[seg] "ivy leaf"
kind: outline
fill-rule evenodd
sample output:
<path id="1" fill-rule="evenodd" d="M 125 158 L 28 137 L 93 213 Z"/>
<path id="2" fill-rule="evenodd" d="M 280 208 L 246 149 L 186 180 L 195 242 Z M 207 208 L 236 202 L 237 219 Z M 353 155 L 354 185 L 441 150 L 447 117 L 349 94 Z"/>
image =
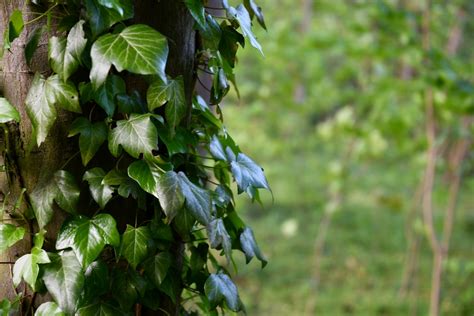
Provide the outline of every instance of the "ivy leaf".
<path id="1" fill-rule="evenodd" d="M 20 283 L 22 278 L 34 291 L 36 282 L 39 272 L 39 264 L 45 264 L 51 262 L 46 251 L 35 246 L 32 249 L 30 254 L 24 255 L 17 260 L 13 268 L 13 284 L 17 287 Z"/>
<path id="2" fill-rule="evenodd" d="M 118 76 L 112 75 L 107 77 L 105 84 L 99 87 L 95 94 L 94 100 L 102 107 L 109 117 L 113 117 L 116 107 L 116 102 L 115 97 L 119 94 L 124 94 L 126 91 L 126 86 L 124 80 Z"/>
<path id="3" fill-rule="evenodd" d="M 171 220 L 175 217 L 182 208 L 185 200 L 185 198 L 181 188 L 181 181 L 177 174 L 173 171 L 169 171 L 162 175 L 158 180 L 156 191 L 156 195 L 163 210 L 167 217 Z"/>
<path id="4" fill-rule="evenodd" d="M 70 30 L 67 39 L 55 37 L 50 38 L 48 53 L 51 67 L 55 73 L 56 73 L 65 81 L 77 70 L 81 62 L 81 56 L 87 44 L 87 40 L 83 28 L 85 21 L 81 20 Z"/>
<path id="5" fill-rule="evenodd" d="M 214 135 L 211 140 L 209 148 L 211 154 L 214 158 L 225 161 L 228 161 L 226 154 L 222 145 L 220 141 L 217 136 Z"/>
<path id="6" fill-rule="evenodd" d="M 251 27 L 251 21 L 250 16 L 247 10 L 244 5 L 240 4 L 237 8 L 230 7 L 227 9 L 229 14 L 238 21 L 244 36 L 248 38 L 252 46 L 256 48 L 263 54 L 262 48 L 260 44 L 253 33 Z"/>
<path id="7" fill-rule="evenodd" d="M 80 193 L 80 189 L 76 182 L 74 176 L 68 172 L 63 170 L 60 170 L 55 173 L 54 177 L 54 181 L 57 188 L 56 193 L 54 199 L 59 206 L 64 210 L 72 214 L 77 214 L 77 207 L 79 200 Z"/>
<path id="8" fill-rule="evenodd" d="M 140 186 L 143 190 L 159 198 L 157 191 L 157 183 L 162 171 L 157 164 L 146 160 L 138 160 L 131 164 L 128 168 L 128 173 L 129 177 L 136 181 Z"/>
<path id="9" fill-rule="evenodd" d="M 172 262 L 172 258 L 169 252 L 161 252 L 153 257 L 148 259 L 144 263 L 144 267 L 145 273 L 150 280 L 152 280 L 153 284 L 157 287 L 159 287 L 165 278 L 170 267 Z"/>
<path id="10" fill-rule="evenodd" d="M 84 273 L 81 267 L 81 265 L 72 251 L 64 251 L 60 255 L 52 254 L 52 262 L 45 266 L 43 278 L 46 288 L 62 310 L 67 314 L 74 314 L 77 307 L 77 303 L 83 288 L 84 282 Z"/>
<path id="11" fill-rule="evenodd" d="M 221 273 L 216 274 L 211 274 L 207 280 L 204 287 L 205 293 L 211 304 L 212 308 L 214 308 L 225 300 L 226 304 L 231 310 L 236 312 L 241 309 L 241 305 L 240 300 L 238 294 L 237 288 L 233 282 L 228 275 Z"/>
<path id="12" fill-rule="evenodd" d="M 103 183 L 103 180 L 106 174 L 104 170 L 100 168 L 94 168 L 89 170 L 84 174 L 83 179 L 88 182 L 90 191 L 93 198 L 97 203 L 102 210 L 106 205 L 110 200 L 114 191 L 112 187 Z"/>
<path id="13" fill-rule="evenodd" d="M 244 154 L 240 153 L 237 156 L 236 160 L 231 162 L 231 170 L 238 185 L 239 191 L 240 192 L 246 191 L 249 187 L 258 188 L 264 188 L 270 191 L 270 188 L 263 172 L 262 168 L 257 165 L 254 161 Z"/>
<path id="14" fill-rule="evenodd" d="M 36 311 L 34 315 L 37 316 L 66 316 L 66 315 L 59 307 L 55 302 L 47 302 L 42 304 L 41 304 Z"/>
<path id="15" fill-rule="evenodd" d="M 68 248 L 72 248 L 74 252 L 84 268 L 87 268 L 99 256 L 106 244 L 118 247 L 120 243 L 120 237 L 116 227 L 116 223 L 113 217 L 108 214 L 100 214 L 91 219 L 81 216 L 75 218 L 66 222 L 61 229 L 56 244 L 56 248 L 60 250 Z"/>
<path id="16" fill-rule="evenodd" d="M 5 123 L 12 121 L 20 122 L 20 116 L 17 110 L 4 98 L 0 98 L 0 124 Z"/>
<path id="17" fill-rule="evenodd" d="M 248 11 L 252 12 L 252 15 L 255 15 L 257 18 L 257 20 L 262 27 L 262 28 L 266 30 L 267 29 L 265 23 L 263 13 L 261 7 L 260 7 L 256 4 L 254 0 L 244 0 L 244 4 Z"/>
<path id="18" fill-rule="evenodd" d="M 95 298 L 107 293 L 110 288 L 110 281 L 107 264 L 102 261 L 98 260 L 90 264 L 87 268 L 85 272 L 85 284 L 83 298 L 82 296 L 84 302 L 94 301 Z"/>
<path id="19" fill-rule="evenodd" d="M 266 266 L 268 262 L 261 252 L 256 242 L 253 231 L 250 227 L 246 227 L 240 236 L 240 241 L 243 252 L 244 251 L 246 259 L 246 263 L 248 263 L 255 257 L 260 260 L 262 264 L 262 269 Z"/>
<path id="20" fill-rule="evenodd" d="M 143 226 L 136 228 L 132 227 L 134 226 L 127 225 L 126 231 L 124 233 L 122 239 L 122 243 L 120 249 L 120 254 L 129 262 L 133 269 L 147 257 L 148 251 L 148 245 L 151 238 L 151 235 L 148 227 Z"/>
<path id="21" fill-rule="evenodd" d="M 132 114 L 128 120 L 122 120 L 117 122 L 117 127 L 109 133 L 109 148 L 111 153 L 116 157 L 119 155 L 119 145 L 121 145 L 125 151 L 133 157 L 138 158 L 140 154 L 149 155 L 151 154 L 153 150 L 157 149 L 158 137 L 156 128 L 150 118 L 150 114 L 141 114 L 143 115 Z"/>
<path id="22" fill-rule="evenodd" d="M 21 10 L 15 9 L 10 16 L 8 26 L 5 30 L 4 39 L 4 49 L 10 49 L 12 44 L 15 39 L 19 37 L 24 28 L 24 22 Z"/>
<path id="23" fill-rule="evenodd" d="M 230 263 L 231 259 L 232 245 L 231 238 L 227 231 L 221 218 L 219 218 L 211 221 L 207 227 L 208 234 L 210 242 L 211 247 L 216 249 L 217 247 L 222 246 L 227 259 L 227 263 Z"/>
<path id="24" fill-rule="evenodd" d="M 119 303 L 121 308 L 125 310 L 130 310 L 134 304 L 138 302 L 138 299 L 144 296 L 147 287 L 147 283 L 145 279 L 136 271 L 131 269 L 123 270 L 115 269 L 112 277 L 113 281 L 112 286 L 114 289 L 112 295 L 115 301 Z"/>
<path id="25" fill-rule="evenodd" d="M 134 14 L 134 8 L 132 0 L 120 0 L 121 9 L 124 11 L 121 13 L 115 10 L 110 10 L 105 6 L 101 4 L 98 0 L 86 0 L 85 5 L 89 22 L 93 36 L 95 37 L 116 23 L 124 20 L 131 19 Z M 104 2 L 108 2 L 105 0 L 99 0 Z"/>
<path id="26" fill-rule="evenodd" d="M 48 102 L 45 91 L 45 80 L 43 76 L 38 73 L 36 73 L 25 101 L 28 115 L 32 123 L 33 131 L 33 137 L 36 141 L 38 148 L 43 143 L 55 121 L 57 116 L 56 108 Z"/>
<path id="27" fill-rule="evenodd" d="M 186 114 L 187 105 L 185 100 L 184 83 L 183 78 L 184 77 L 180 76 L 175 79 L 169 81 L 167 86 L 166 91 L 168 102 L 165 108 L 165 115 L 166 119 L 174 134 L 175 129 Z"/>
<path id="28" fill-rule="evenodd" d="M 120 316 L 129 315 L 124 312 L 111 305 L 104 303 L 94 303 L 96 304 L 89 305 L 81 308 L 77 311 L 76 315 L 79 316 Z"/>
<path id="29" fill-rule="evenodd" d="M 136 24 L 123 29 L 119 34 L 107 34 L 99 38 L 93 45 L 91 51 L 91 55 L 93 63 L 90 75 L 93 86 L 97 88 L 104 83 L 112 63 L 118 71 L 126 70 L 133 73 L 147 75 L 157 75 L 164 81 L 166 81 L 165 67 L 168 55 L 168 46 L 166 38 L 154 29 L 146 25 Z"/>
<path id="30" fill-rule="evenodd" d="M 185 203 L 186 207 L 199 222 L 204 225 L 208 225 L 211 219 L 211 211 L 212 207 L 211 198 L 210 192 L 197 186 L 189 180 L 183 172 L 179 172 L 178 176 L 182 192 L 185 198 Z"/>
<path id="31" fill-rule="evenodd" d="M 206 29 L 207 27 L 205 12 L 204 6 L 202 2 L 202 0 L 185 0 L 184 2 L 192 16 L 202 29 Z"/>
<path id="32" fill-rule="evenodd" d="M 37 27 L 33 32 L 29 38 L 25 47 L 25 58 L 28 66 L 29 65 L 30 65 L 35 52 L 36 52 L 40 40 L 44 30 L 44 27 Z"/>
<path id="33" fill-rule="evenodd" d="M 82 162 L 84 166 L 88 164 L 90 160 L 94 157 L 97 152 L 102 144 L 106 141 L 108 132 L 106 123 L 102 121 L 92 123 L 84 117 L 78 117 L 72 124 L 71 129 L 68 136 L 71 137 L 80 134 L 79 139 L 79 146 L 81 154 Z"/>
<path id="34" fill-rule="evenodd" d="M 56 105 L 60 106 L 66 110 L 77 113 L 83 113 L 79 103 L 79 98 L 77 90 L 75 86 L 71 82 L 67 82 L 60 79 L 59 75 L 53 75 L 46 80 L 45 85 L 45 91 L 46 97 L 50 106 Z"/>
<path id="35" fill-rule="evenodd" d="M 107 8 L 112 9 L 116 11 L 122 16 L 124 15 L 124 11 L 122 7 L 123 6 L 122 1 L 118 0 L 98 0 L 98 3 L 103 6 Z"/>
<path id="36" fill-rule="evenodd" d="M 34 214 L 38 222 L 39 227 L 42 228 L 48 224 L 52 218 L 53 212 L 53 204 L 54 198 L 57 192 L 57 188 L 53 183 L 49 183 L 45 185 L 39 184 L 35 189 L 30 195 L 31 202 Z"/>
<path id="37" fill-rule="evenodd" d="M 23 239 L 25 232 L 25 228 L 21 227 L 16 227 L 15 225 L 9 224 L 4 224 L 0 223 L 0 254 L 4 252 L 4 251 L 12 246 L 19 241 Z"/>

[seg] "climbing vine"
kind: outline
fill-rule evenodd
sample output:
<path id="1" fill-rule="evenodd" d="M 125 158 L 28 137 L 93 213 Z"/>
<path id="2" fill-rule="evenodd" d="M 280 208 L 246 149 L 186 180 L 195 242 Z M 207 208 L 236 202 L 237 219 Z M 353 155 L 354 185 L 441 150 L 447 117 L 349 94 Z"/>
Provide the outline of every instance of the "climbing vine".
<path id="1" fill-rule="evenodd" d="M 261 52 L 261 47 L 252 32 L 253 17 L 265 28 L 263 16 L 254 0 L 246 0 L 234 7 L 223 0 L 220 16 L 213 16 L 203 0 L 184 0 L 185 6 L 194 19 L 198 42 L 195 59 L 195 71 L 211 74 L 210 103 L 195 93 L 191 105 L 187 105 L 184 76 L 172 77 L 165 72 L 169 55 L 169 40 L 150 25 L 132 23 L 135 5 L 133 0 L 31 0 L 39 12 L 34 21 L 23 21 L 21 7 L 12 13 L 4 38 L 4 49 L 8 50 L 27 24 L 45 19 L 46 26 L 35 31 L 25 48 L 26 61 L 30 62 L 43 32 L 48 34 L 48 58 L 52 74 L 35 74 L 25 104 L 32 126 L 35 145 L 40 147 L 49 135 L 62 110 L 70 112 L 75 116 L 67 136 L 77 138 L 77 152 L 84 166 L 83 171 L 71 170 L 69 162 L 46 181 L 41 181 L 32 192 L 26 192 L 29 211 L 20 225 L 0 222 L 0 253 L 30 234 L 34 236 L 31 252 L 21 256 L 13 265 L 13 283 L 17 288 L 23 281 L 35 293 L 49 293 L 53 300 L 25 312 L 40 315 L 139 315 L 142 309 L 166 313 L 165 300 L 179 306 L 182 314 L 202 313 L 210 316 L 224 310 L 245 311 L 236 287 L 230 276 L 234 262 L 234 250 L 241 251 L 249 263 L 255 256 L 264 266 L 267 262 L 258 247 L 252 231 L 235 211 L 234 184 L 238 193 L 245 193 L 253 200 L 259 200 L 259 189 L 270 189 L 261 167 L 241 151 L 225 129 L 219 104 L 235 80 L 233 72 L 238 48 L 247 41 Z M 44 247 L 48 224 L 56 217 L 57 207 L 68 213 L 51 247 Z M 20 116 L 5 98 L 0 98 L 0 124 L 19 122 Z M 11 313 L 21 308 L 25 293 L 19 291 L 16 300 L 0 302 L 0 311 Z M 139 77 L 147 85 L 144 93 L 128 83 L 131 76 Z M 120 212 L 131 213 L 130 220 L 120 227 L 118 217 Z M 55 18 L 59 27 L 50 27 Z"/>

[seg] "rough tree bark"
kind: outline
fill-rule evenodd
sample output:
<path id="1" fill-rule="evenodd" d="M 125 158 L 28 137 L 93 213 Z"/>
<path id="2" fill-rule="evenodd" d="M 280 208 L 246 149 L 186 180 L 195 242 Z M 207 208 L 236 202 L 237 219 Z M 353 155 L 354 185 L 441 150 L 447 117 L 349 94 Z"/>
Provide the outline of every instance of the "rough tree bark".
<path id="1" fill-rule="evenodd" d="M 50 74 L 47 58 L 48 34 L 43 35 L 31 66 L 27 65 L 24 56 L 24 48 L 29 37 L 36 28 L 41 27 L 39 23 L 27 24 L 20 38 L 16 39 L 10 51 L 6 51 L 3 60 L 3 72 L 0 81 L 4 96 L 17 108 L 21 115 L 21 124 L 9 124 L 9 148 L 1 151 L 0 165 L 6 163 L 7 173 L 0 173 L 0 197 L 8 195 L 8 210 L 12 208 L 23 187 L 30 193 L 42 181 L 48 178 L 75 154 L 77 140 L 67 138 L 68 129 L 73 118 L 71 114 L 60 112 L 59 117 L 45 142 L 38 148 L 29 149 L 32 142 L 31 131 L 31 124 L 26 113 L 25 100 L 35 72 Z M 180 75 L 184 77 L 187 104 L 190 114 L 192 94 L 195 86 L 194 61 L 196 47 L 195 40 L 194 21 L 186 9 L 182 1 L 168 0 L 135 0 L 135 23 L 145 23 L 151 25 L 169 39 L 170 53 L 166 72 L 173 77 Z M 0 298 L 12 298 L 16 295 L 11 279 L 12 264 L 18 257 L 30 251 L 31 245 L 31 233 L 28 238 L 4 254 L 0 254 L 0 274 L 2 282 L 0 282 Z M 4 30 L 13 11 L 24 6 L 24 0 L 2 0 L 0 4 L 0 30 Z M 53 220 L 47 227 L 49 243 L 45 247 L 53 247 L 56 234 L 65 216 L 55 216 Z M 179 299 L 175 303 L 166 302 L 163 313 L 167 315 L 179 315 Z M 129 89 L 143 90 L 143 82 L 135 77 L 130 77 L 127 82 Z M 83 171 L 80 159 L 76 156 L 68 165 L 68 170 Z M 178 243 L 175 248 L 175 255 L 180 257 L 184 247 Z M 25 213 L 28 208 L 28 198 L 26 198 L 20 211 Z M 30 14 L 24 13 L 25 22 L 35 17 Z M 32 12 L 38 9 L 28 6 L 23 12 Z M 0 149 L 8 142 L 1 138 Z M 37 297 L 34 303 L 39 304 L 41 299 Z M 142 314 L 153 314 L 144 310 Z M 59 208 L 55 214 L 62 214 Z M 33 234 L 36 228 L 31 226 Z M 21 285 L 21 292 L 25 288 Z"/>

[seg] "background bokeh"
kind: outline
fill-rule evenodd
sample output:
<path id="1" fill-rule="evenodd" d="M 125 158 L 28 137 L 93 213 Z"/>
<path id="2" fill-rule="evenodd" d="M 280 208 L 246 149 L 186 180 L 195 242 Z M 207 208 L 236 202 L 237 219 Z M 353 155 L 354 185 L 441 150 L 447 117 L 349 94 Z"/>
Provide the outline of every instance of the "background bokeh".
<path id="1" fill-rule="evenodd" d="M 429 7 L 425 0 L 353 0 L 258 0 L 265 14 L 268 31 L 256 28 L 256 34 L 264 49 L 265 57 L 249 46 L 240 52 L 237 79 L 241 98 L 234 90 L 223 106 L 227 128 L 241 148 L 264 168 L 274 194 L 262 193 L 262 205 L 249 203 L 244 197 L 237 203 L 240 212 L 253 228 L 261 248 L 270 261 L 262 271 L 258 262 L 242 263 L 237 279 L 241 296 L 250 315 L 428 315 L 432 267 L 432 255 L 422 214 L 422 185 L 427 159 L 425 95 L 428 88 L 433 92 L 436 126 L 436 174 L 433 191 L 433 211 L 437 235 L 441 238 L 452 178 L 450 174 L 450 151 L 459 139 L 472 139 L 474 135 L 471 117 L 474 112 L 474 2 L 469 0 L 433 1 Z M 443 265 L 440 307 L 443 315 L 474 315 L 474 154 L 471 149 L 464 158 L 459 172 L 462 176 L 448 258 Z M 424 29 L 422 22 L 427 9 L 431 16 L 429 29 Z M 422 46 L 428 35 L 431 47 Z"/>

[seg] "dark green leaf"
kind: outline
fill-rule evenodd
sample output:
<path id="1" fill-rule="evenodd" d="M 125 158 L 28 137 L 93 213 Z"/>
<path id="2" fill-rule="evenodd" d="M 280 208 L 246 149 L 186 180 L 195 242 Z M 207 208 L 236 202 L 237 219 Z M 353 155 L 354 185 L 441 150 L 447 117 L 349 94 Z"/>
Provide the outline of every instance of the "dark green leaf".
<path id="1" fill-rule="evenodd" d="M 107 77 L 105 84 L 99 87 L 95 94 L 94 98 L 97 103 L 104 109 L 108 116 L 113 117 L 116 107 L 116 101 L 115 99 L 118 94 L 122 94 L 126 92 L 126 86 L 124 80 L 118 76 L 112 75 Z"/>
<path id="2" fill-rule="evenodd" d="M 180 236 L 184 239 L 188 238 L 188 236 L 196 221 L 195 217 L 194 217 L 190 211 L 185 208 L 177 214 L 173 221 L 174 226 L 176 231 L 180 234 Z"/>
<path id="3" fill-rule="evenodd" d="M 132 0 L 120 0 L 121 6 L 123 12 L 121 13 L 116 10 L 110 10 L 105 6 L 101 5 L 98 0 L 86 0 L 85 3 L 88 18 L 89 22 L 92 32 L 93 36 L 95 37 L 116 23 L 124 20 L 131 19 L 134 14 L 134 8 Z M 107 2 L 106 0 L 101 0 Z"/>
<path id="4" fill-rule="evenodd" d="M 207 227 L 208 235 L 211 247 L 213 248 L 217 248 L 220 246 L 222 246 L 228 262 L 229 264 L 231 260 L 232 244 L 231 239 L 223 223 L 222 219 L 218 218 L 211 221 Z"/>
<path id="5" fill-rule="evenodd" d="M 202 29 L 205 29 L 207 26 L 205 12 L 204 6 L 202 2 L 202 0 L 186 0 L 184 1 L 188 9 L 193 17 Z"/>
<path id="6" fill-rule="evenodd" d="M 79 262 L 72 251 L 66 251 L 58 255 L 52 255 L 52 262 L 45 266 L 43 279 L 48 291 L 63 311 L 67 314 L 74 314 L 77 308 L 77 303 L 83 288 L 84 282 L 84 273 Z"/>
<path id="7" fill-rule="evenodd" d="M 142 226 L 137 228 L 127 225 L 126 231 L 124 233 L 122 239 L 122 243 L 120 249 L 120 254 L 126 259 L 134 269 L 139 264 L 147 257 L 149 249 L 149 242 L 151 239 L 151 235 L 149 230 L 147 226 Z"/>
<path id="8" fill-rule="evenodd" d="M 49 58 L 52 70 L 56 73 L 65 81 L 77 70 L 81 62 L 81 56 L 87 44 L 87 40 L 83 28 L 85 22 L 81 20 L 72 28 L 67 37 L 67 39 L 55 37 L 51 37 L 49 44 Z"/>
<path id="9" fill-rule="evenodd" d="M 28 65 L 30 65 L 33 57 L 38 47 L 39 41 L 43 33 L 44 28 L 42 27 L 38 27 L 40 28 L 36 28 L 29 38 L 26 45 L 25 50 L 25 58 Z"/>
<path id="10" fill-rule="evenodd" d="M 94 303 L 96 304 L 89 305 L 81 308 L 77 311 L 76 315 L 79 316 L 123 316 L 128 315 L 130 314 L 124 312 L 117 308 L 111 305 L 104 303 Z"/>
<path id="11" fill-rule="evenodd" d="M 166 38 L 151 27 L 144 25 L 137 24 L 128 27 L 117 34 L 107 34 L 99 38 L 92 46 L 91 53 L 93 64 L 90 75 L 91 80 L 94 86 L 98 87 L 104 83 L 112 63 L 118 71 L 126 70 L 136 74 L 151 75 L 158 75 L 164 81 L 166 81 L 165 68 L 168 55 L 168 46 Z"/>
<path id="12" fill-rule="evenodd" d="M 240 300 L 238 294 L 237 288 L 230 278 L 225 274 L 220 273 L 216 274 L 211 274 L 207 280 L 204 287 L 206 295 L 210 302 L 213 309 L 214 308 L 225 300 L 226 304 L 231 310 L 236 312 L 241 309 L 241 305 Z"/>
<path id="13" fill-rule="evenodd" d="M 183 207 L 184 202 L 185 198 L 182 190 L 180 180 L 177 174 L 173 171 L 169 171 L 161 176 L 158 180 L 156 188 L 156 195 L 164 212 L 171 221 L 178 213 Z"/>
<path id="14" fill-rule="evenodd" d="M 0 98 L 0 124 L 5 123 L 12 121 L 20 122 L 20 116 L 17 110 L 4 98 Z"/>
<path id="15" fill-rule="evenodd" d="M 6 224 L 0 223 L 0 254 L 1 254 L 7 249 L 12 246 L 23 238 L 25 233 L 25 229 L 22 227 L 17 227 L 14 225 L 10 224 Z"/>
<path id="16" fill-rule="evenodd" d="M 64 210 L 72 214 L 77 214 L 77 207 L 79 200 L 80 193 L 80 189 L 76 182 L 74 176 L 68 172 L 63 170 L 60 170 L 55 173 L 54 177 L 54 181 L 56 185 L 57 189 L 54 199 L 59 206 Z"/>
<path id="17" fill-rule="evenodd" d="M 81 114 L 82 110 L 79 103 L 79 98 L 77 90 L 75 86 L 70 82 L 61 80 L 59 75 L 53 75 L 46 80 L 45 85 L 45 91 L 46 97 L 50 106 L 56 105 L 61 107 L 69 111 Z"/>
<path id="18" fill-rule="evenodd" d="M 112 9 L 116 11 L 122 16 L 124 16 L 124 13 L 123 4 L 121 0 L 97 0 L 99 4 L 107 8 Z"/>
<path id="19" fill-rule="evenodd" d="M 206 225 L 210 223 L 211 217 L 211 212 L 212 208 L 211 197 L 210 192 L 206 190 L 199 187 L 190 181 L 183 172 L 179 172 L 178 176 L 182 192 L 185 198 L 185 203 L 186 207 L 192 214 L 201 224 Z"/>
<path id="20" fill-rule="evenodd" d="M 102 183 L 105 176 L 106 175 L 104 170 L 100 168 L 94 168 L 87 171 L 84 175 L 83 179 L 89 183 L 89 188 L 92 196 L 99 206 L 103 209 L 112 197 L 113 192 L 113 188 L 108 185 Z"/>
<path id="21" fill-rule="evenodd" d="M 160 138 L 165 144 L 168 151 L 168 154 L 170 157 L 176 154 L 181 153 L 188 153 L 190 150 L 190 148 L 194 148 L 197 144 L 198 140 L 196 136 L 192 132 L 185 128 L 181 127 L 177 127 L 173 134 L 169 129 L 164 126 L 158 126 L 158 133 Z"/>
<path id="22" fill-rule="evenodd" d="M 262 263 L 262 267 L 265 267 L 267 263 L 266 259 L 261 252 L 255 240 L 255 238 L 252 230 L 250 227 L 246 227 L 240 236 L 240 241 L 242 249 L 245 253 L 246 261 L 248 264 L 252 259 L 253 257 L 257 257 L 261 262 Z"/>
<path id="23" fill-rule="evenodd" d="M 140 154 L 144 154 L 146 156 L 151 155 L 153 150 L 157 149 L 158 137 L 156 128 L 150 118 L 150 114 L 144 114 L 140 115 L 132 114 L 128 120 L 122 120 L 117 122 L 117 127 L 109 132 L 109 149 L 112 154 L 117 157 L 119 154 L 119 145 L 121 145 L 125 151 L 133 157 L 138 158 Z"/>
<path id="24" fill-rule="evenodd" d="M 270 190 L 270 188 L 263 172 L 262 168 L 247 156 L 241 153 L 240 152 L 237 156 L 236 160 L 231 162 L 231 170 L 237 183 L 240 192 L 246 191 L 250 186 L 256 188 L 264 188 Z"/>
<path id="25" fill-rule="evenodd" d="M 35 189 L 30 195 L 31 204 L 32 204 L 33 211 L 38 222 L 39 227 L 42 228 L 48 224 L 52 218 L 53 214 L 53 202 L 55 197 L 57 193 L 57 188 L 54 182 L 50 182 L 46 184 L 39 184 Z"/>
<path id="26" fill-rule="evenodd" d="M 85 272 L 85 278 L 84 295 L 85 301 L 91 301 L 100 296 L 108 292 L 110 287 L 110 281 L 107 264 L 99 260 L 95 261 L 88 266 Z"/>
<path id="27" fill-rule="evenodd" d="M 116 96 L 118 108 L 120 113 L 126 114 L 139 113 L 145 113 L 147 112 L 146 105 L 141 98 L 139 92 L 135 91 L 134 91 L 131 96 L 124 94 L 120 94 Z"/>
<path id="28" fill-rule="evenodd" d="M 84 268 L 87 268 L 99 256 L 106 244 L 118 247 L 120 243 L 120 238 L 116 227 L 116 223 L 113 217 L 108 214 L 100 214 L 91 219 L 86 218 L 81 216 L 68 221 L 62 227 L 56 243 L 56 248 L 60 250 L 68 248 L 72 248 L 74 252 Z"/>
<path id="29" fill-rule="evenodd" d="M 106 141 L 108 132 L 105 122 L 101 121 L 92 123 L 84 117 L 79 117 L 72 123 L 71 129 L 69 133 L 69 137 L 80 134 L 79 141 L 79 146 L 81 154 L 82 161 L 84 166 L 87 165 L 97 152 L 102 144 Z"/>
<path id="30" fill-rule="evenodd" d="M 47 302 L 42 304 L 38 307 L 38 308 L 35 313 L 35 316 L 66 316 L 66 315 L 59 307 L 55 302 Z"/>
<path id="31" fill-rule="evenodd" d="M 151 258 L 150 258 L 143 263 L 145 272 L 149 279 L 153 282 L 156 287 L 159 287 L 162 282 L 166 276 L 169 268 L 170 268 L 172 261 L 171 255 L 167 252 L 162 252 Z"/>

